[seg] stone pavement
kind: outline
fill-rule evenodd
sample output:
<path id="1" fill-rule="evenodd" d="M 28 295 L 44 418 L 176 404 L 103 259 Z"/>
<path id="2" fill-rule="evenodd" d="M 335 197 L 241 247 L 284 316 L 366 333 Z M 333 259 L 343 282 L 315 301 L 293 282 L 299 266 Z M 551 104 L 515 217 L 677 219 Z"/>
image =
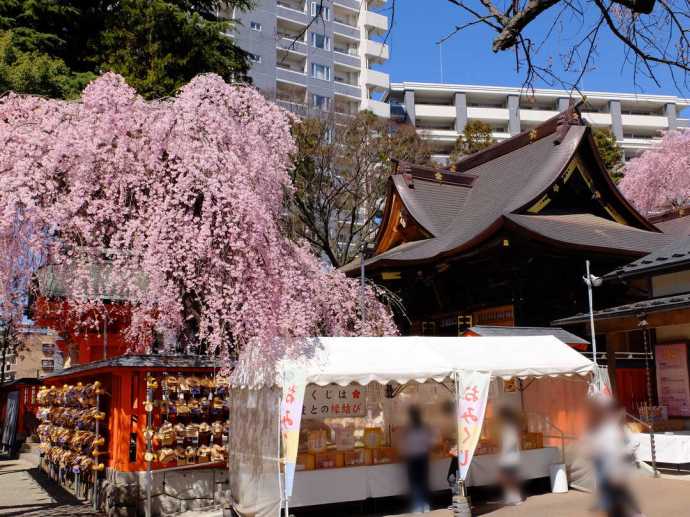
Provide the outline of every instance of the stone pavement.
<path id="1" fill-rule="evenodd" d="M 93 511 L 88 504 L 83 503 L 52 483 L 36 466 L 37 458 L 33 455 L 22 455 L 18 460 L 0 461 L 0 517 L 52 517 L 85 516 L 102 517 L 103 514 Z M 502 517 L 592 517 L 596 515 L 590 512 L 593 501 L 591 494 L 571 490 L 564 494 L 543 494 L 530 496 L 521 506 L 503 508 L 498 505 L 485 504 L 473 507 L 473 516 Z M 641 478 L 635 481 L 634 487 L 646 517 L 667 517 L 690 516 L 690 477 L 666 475 L 661 478 Z M 351 507 L 343 513 L 336 508 L 329 510 L 330 516 L 357 515 L 363 517 L 390 517 L 397 512 L 381 510 L 360 512 Z M 430 517 L 452 517 L 451 512 L 442 509 L 426 514 Z M 204 512 L 203 517 L 220 517 L 223 512 Z M 314 512 L 294 512 L 301 516 L 317 517 Z M 193 517 L 202 517 L 197 511 Z M 399 515 L 396 517 L 413 517 Z"/>
<path id="2" fill-rule="evenodd" d="M 596 517 L 601 514 L 594 513 L 590 511 L 593 501 L 592 495 L 587 493 L 572 490 L 564 494 L 542 494 L 529 497 L 522 505 L 515 507 L 501 507 L 497 505 L 487 504 L 473 509 L 473 517 L 481 516 L 492 517 Z M 656 479 L 650 478 L 639 478 L 634 483 L 634 489 L 646 517 L 673 517 L 690 516 L 690 485 L 687 479 L 674 479 L 672 475 Z M 424 515 L 431 517 L 452 517 L 452 512 L 445 510 L 437 510 Z M 396 517 L 413 517 L 401 515 Z"/>
<path id="3" fill-rule="evenodd" d="M 85 516 L 103 516 L 98 512 L 94 512 L 90 506 L 79 501 L 70 494 L 54 484 L 46 475 L 37 468 L 37 457 L 32 454 L 22 454 L 18 460 L 12 460 L 0 461 L 0 516 L 7 517 L 40 517 Z"/>

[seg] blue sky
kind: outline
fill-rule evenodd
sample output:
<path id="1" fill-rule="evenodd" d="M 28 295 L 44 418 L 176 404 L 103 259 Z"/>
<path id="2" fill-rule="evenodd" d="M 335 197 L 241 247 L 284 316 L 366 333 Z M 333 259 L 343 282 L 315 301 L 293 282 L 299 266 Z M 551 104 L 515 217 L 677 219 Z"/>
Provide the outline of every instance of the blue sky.
<path id="1" fill-rule="evenodd" d="M 391 81 L 441 82 L 441 73 L 439 61 L 439 48 L 435 43 L 466 19 L 459 8 L 445 0 L 397 0 L 393 29 L 388 38 L 392 57 L 382 68 L 391 75 Z M 457 34 L 443 45 L 444 82 L 509 86 L 522 86 L 525 74 L 516 72 L 514 55 L 511 51 L 495 54 L 491 51 L 491 42 L 494 35 L 488 27 L 476 26 Z M 669 73 L 659 69 L 660 87 L 647 78 L 639 78 L 636 87 L 631 65 L 621 70 L 621 65 L 624 59 L 623 48 L 612 36 L 602 40 L 599 53 L 596 57 L 595 68 L 586 75 L 579 87 L 583 90 L 669 94 L 690 97 L 688 89 L 679 91 L 674 85 Z M 549 54 L 554 57 L 555 69 L 561 70 L 559 55 L 573 39 L 586 33 L 574 20 L 565 20 L 565 30 L 556 32 L 551 47 L 542 51 L 543 59 Z M 543 19 L 530 29 L 534 37 L 543 33 L 550 20 Z M 383 10 L 390 17 L 391 11 Z M 538 83 L 534 86 L 549 87 Z"/>

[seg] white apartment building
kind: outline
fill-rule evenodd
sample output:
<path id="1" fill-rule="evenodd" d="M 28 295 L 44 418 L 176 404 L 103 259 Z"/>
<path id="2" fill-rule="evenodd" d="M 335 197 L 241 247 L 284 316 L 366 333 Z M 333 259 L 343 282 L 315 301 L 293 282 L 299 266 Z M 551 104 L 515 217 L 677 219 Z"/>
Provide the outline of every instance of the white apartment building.
<path id="1" fill-rule="evenodd" d="M 391 116 L 412 123 L 421 135 L 432 144 L 436 160 L 445 163 L 454 143 L 463 130 L 468 120 L 477 119 L 489 124 L 494 138 L 499 141 L 540 124 L 569 106 L 570 92 L 556 89 L 537 89 L 533 91 L 526 91 L 521 88 L 452 84 L 404 82 L 393 83 L 383 99 L 391 103 Z M 616 137 L 628 159 L 651 147 L 659 140 L 661 131 L 689 126 L 688 118 L 681 118 L 681 111 L 690 106 L 690 100 L 673 96 L 599 92 L 583 92 L 587 103 L 581 108 L 584 118 L 594 127 L 609 128 Z"/>
<path id="2" fill-rule="evenodd" d="M 387 0 L 322 0 L 257 0 L 254 8 L 247 12 L 233 13 L 239 22 L 233 36 L 241 48 L 249 53 L 252 64 L 250 76 L 257 87 L 292 111 L 300 113 L 315 109 L 350 115 L 362 110 L 369 110 L 382 117 L 390 116 L 389 105 L 379 99 L 389 87 L 389 76 L 376 68 L 389 59 L 389 47 L 381 40 L 388 30 L 388 17 L 371 9 L 383 7 Z"/>

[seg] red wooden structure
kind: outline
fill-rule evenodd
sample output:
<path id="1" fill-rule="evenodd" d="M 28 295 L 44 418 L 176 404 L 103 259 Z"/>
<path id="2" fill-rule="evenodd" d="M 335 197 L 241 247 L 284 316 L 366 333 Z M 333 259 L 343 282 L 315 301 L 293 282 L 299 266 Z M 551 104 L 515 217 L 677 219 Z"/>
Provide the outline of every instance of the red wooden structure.
<path id="1" fill-rule="evenodd" d="M 104 462 L 105 468 L 122 472 L 146 471 L 146 464 L 144 457 L 146 446 L 143 432 L 146 425 L 146 384 L 147 374 L 160 375 L 164 373 L 189 375 L 212 374 L 215 366 L 211 360 L 179 356 L 125 355 L 118 357 L 75 366 L 44 378 L 44 385 L 49 386 L 75 385 L 79 382 L 86 384 L 99 380 L 106 394 L 101 396 L 100 407 L 106 413 L 105 428 L 107 457 Z M 156 469 L 161 466 L 155 463 L 152 468 Z"/>

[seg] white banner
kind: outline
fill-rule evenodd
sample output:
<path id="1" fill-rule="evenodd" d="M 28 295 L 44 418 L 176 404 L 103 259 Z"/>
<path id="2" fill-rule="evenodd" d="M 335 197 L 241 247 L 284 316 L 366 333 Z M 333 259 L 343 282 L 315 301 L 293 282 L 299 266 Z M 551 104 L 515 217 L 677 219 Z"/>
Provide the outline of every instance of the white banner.
<path id="1" fill-rule="evenodd" d="M 465 480 L 476 448 L 480 438 L 488 398 L 491 374 L 473 371 L 465 371 L 461 373 L 456 371 L 457 392 L 458 442 L 458 461 L 460 480 Z"/>
<path id="2" fill-rule="evenodd" d="M 305 379 L 303 373 L 295 369 L 286 371 L 283 380 L 283 391 L 280 404 L 280 413 L 282 456 L 284 465 L 285 481 L 284 493 L 288 497 L 292 495 L 294 477 L 299 441 L 299 436 L 302 411 L 301 411 L 305 390 Z"/>

